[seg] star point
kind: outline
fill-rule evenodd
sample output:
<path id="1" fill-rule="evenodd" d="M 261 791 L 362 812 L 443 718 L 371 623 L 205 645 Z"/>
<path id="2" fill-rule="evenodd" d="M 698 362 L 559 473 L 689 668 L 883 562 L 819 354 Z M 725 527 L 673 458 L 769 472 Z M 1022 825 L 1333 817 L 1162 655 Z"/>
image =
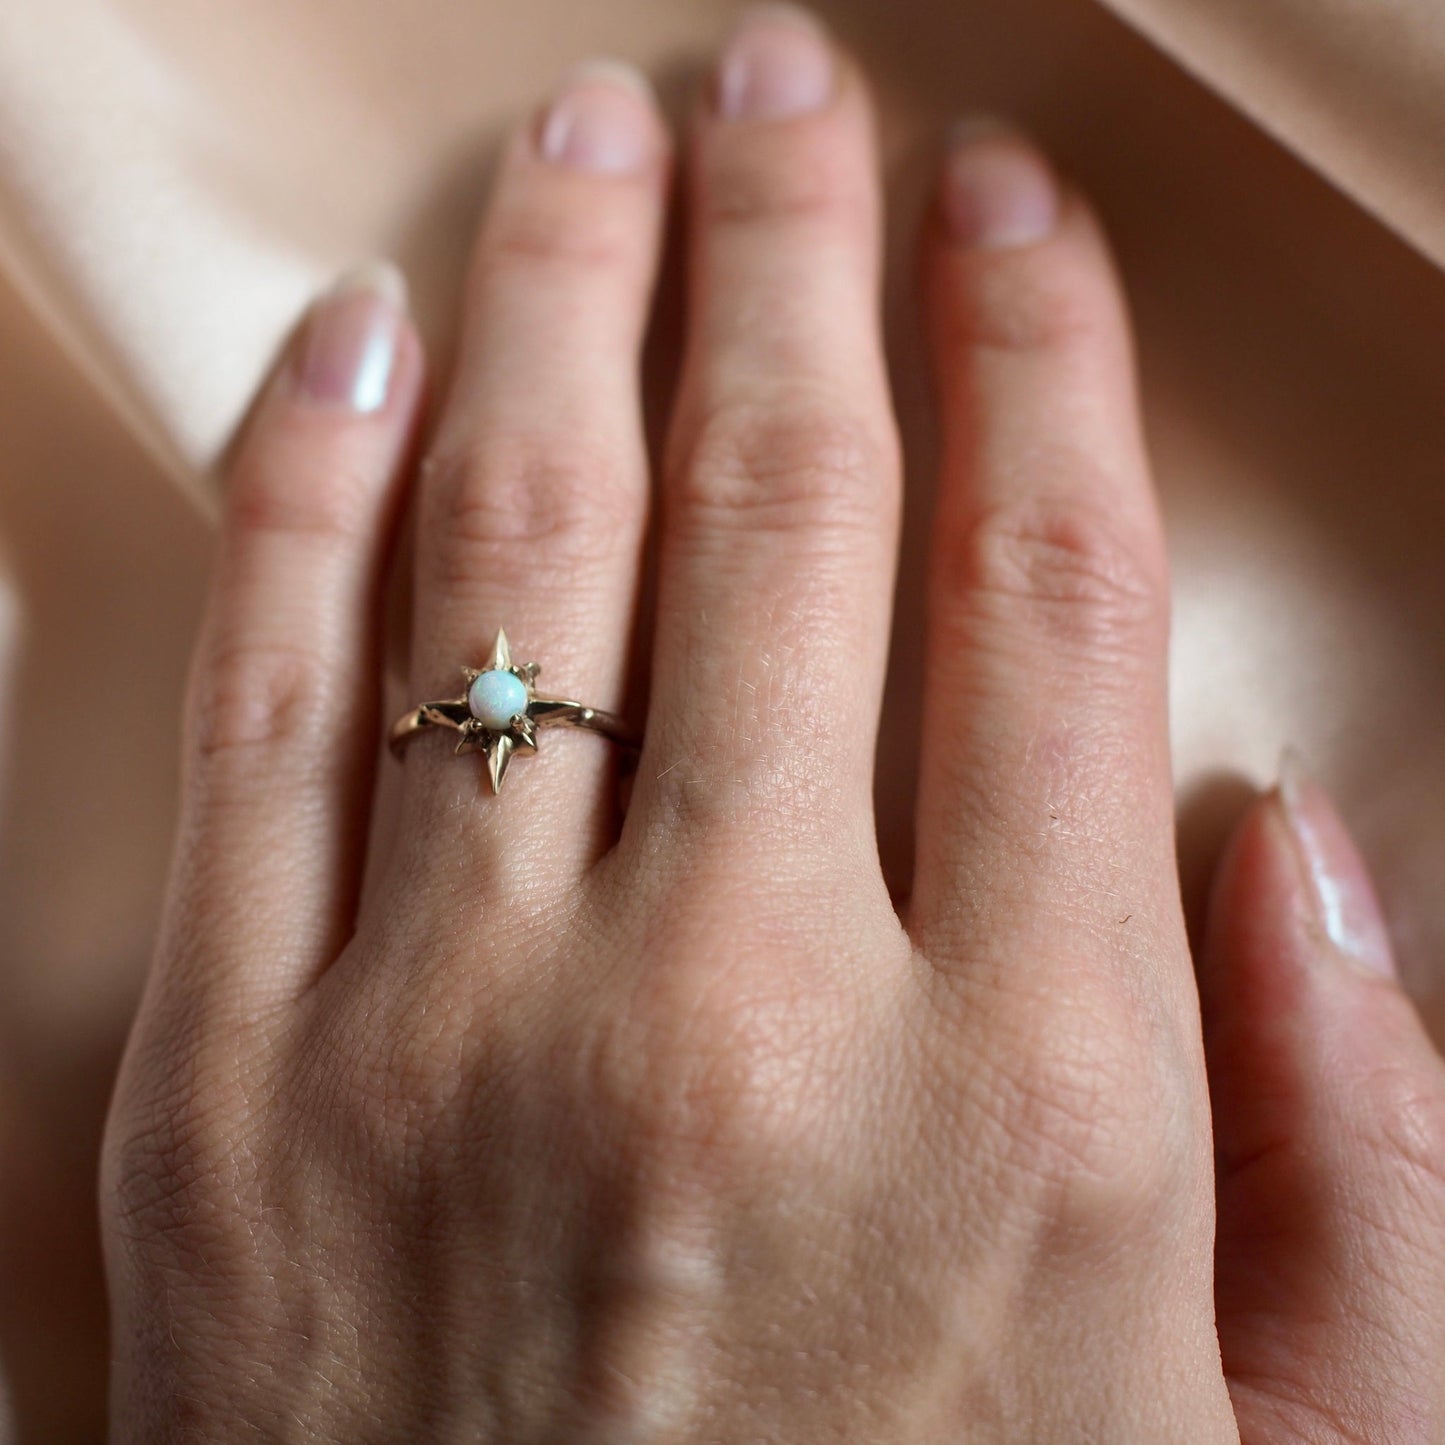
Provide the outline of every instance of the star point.
<path id="1" fill-rule="evenodd" d="M 495 735 L 487 751 L 488 775 L 493 794 L 499 794 L 516 745 L 511 735 L 504 733 Z"/>
<path id="2" fill-rule="evenodd" d="M 509 643 L 503 628 L 499 627 L 497 632 L 487 670 L 511 670 L 512 663 Z"/>

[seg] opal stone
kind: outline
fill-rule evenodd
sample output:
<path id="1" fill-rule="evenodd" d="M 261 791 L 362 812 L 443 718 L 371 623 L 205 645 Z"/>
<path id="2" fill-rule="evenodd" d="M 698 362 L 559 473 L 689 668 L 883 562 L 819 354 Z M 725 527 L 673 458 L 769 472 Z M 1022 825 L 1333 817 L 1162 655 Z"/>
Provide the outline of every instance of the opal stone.
<path id="1" fill-rule="evenodd" d="M 486 728 L 495 731 L 503 731 L 508 727 L 513 717 L 526 711 L 528 696 L 526 685 L 509 670 L 489 670 L 481 673 L 472 683 L 468 692 L 468 706 L 474 718 Z"/>

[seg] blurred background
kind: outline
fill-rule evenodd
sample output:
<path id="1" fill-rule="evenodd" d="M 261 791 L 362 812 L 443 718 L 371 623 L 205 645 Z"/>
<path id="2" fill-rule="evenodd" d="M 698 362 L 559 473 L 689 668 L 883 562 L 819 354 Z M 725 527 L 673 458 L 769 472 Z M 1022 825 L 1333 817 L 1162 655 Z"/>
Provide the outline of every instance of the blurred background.
<path id="1" fill-rule="evenodd" d="M 258 0 L 223 8 L 189 0 L 15 0 L 0 13 L 0 1354 L 24 1440 L 56 1444 L 103 1439 L 105 1322 L 93 1193 L 95 1153 L 111 1078 L 150 950 L 170 844 L 180 691 L 210 561 L 217 464 L 259 378 L 309 297 L 349 261 L 384 253 L 407 270 L 425 332 L 443 370 L 467 243 L 499 132 L 539 103 L 559 71 L 590 54 L 618 54 L 648 67 L 681 125 L 733 7 L 719 0 Z M 1176 591 L 1175 726 L 1184 892 L 1195 913 L 1220 839 L 1250 788 L 1272 781 L 1281 747 L 1292 742 L 1335 792 L 1376 870 L 1411 988 L 1445 1042 L 1445 407 L 1442 403 L 1445 219 L 1445 23 L 1400 0 L 1381 0 L 1366 26 L 1343 0 L 1117 0 L 823 0 L 817 9 L 866 63 L 880 95 L 892 221 L 885 315 L 910 472 L 890 711 L 917 717 L 918 564 L 932 490 L 932 424 L 916 334 L 912 242 L 943 129 L 964 113 L 998 111 L 1028 124 L 1094 198 L 1112 231 L 1138 322 L 1148 424 L 1170 526 Z M 911 757 L 880 758 L 880 840 L 891 877 L 907 880 Z M 655 408 L 661 412 L 678 328 L 675 266 L 652 345 Z"/>

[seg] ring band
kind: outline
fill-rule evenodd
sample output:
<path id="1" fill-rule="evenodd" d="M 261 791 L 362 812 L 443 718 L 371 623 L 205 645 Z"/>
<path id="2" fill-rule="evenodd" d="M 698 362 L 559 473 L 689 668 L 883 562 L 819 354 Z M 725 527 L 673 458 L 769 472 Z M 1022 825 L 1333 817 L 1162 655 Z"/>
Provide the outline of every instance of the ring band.
<path id="1" fill-rule="evenodd" d="M 535 663 L 513 664 L 505 631 L 499 628 L 489 662 L 484 669 L 462 668 L 467 691 L 459 698 L 423 703 L 396 720 L 389 733 L 391 751 L 400 757 L 407 743 L 420 733 L 443 727 L 461 733 L 455 753 L 480 752 L 486 754 L 488 778 L 494 794 L 499 792 L 513 756 L 520 749 L 536 752 L 538 729 L 562 725 L 593 731 L 625 747 L 637 748 L 639 741 L 622 717 L 572 700 L 539 696 L 533 686 L 541 668 Z"/>

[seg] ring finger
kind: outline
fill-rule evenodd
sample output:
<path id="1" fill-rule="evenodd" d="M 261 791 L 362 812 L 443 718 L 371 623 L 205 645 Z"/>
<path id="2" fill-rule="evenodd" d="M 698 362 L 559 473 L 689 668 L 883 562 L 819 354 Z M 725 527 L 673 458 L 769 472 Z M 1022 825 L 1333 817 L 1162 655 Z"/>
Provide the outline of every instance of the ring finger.
<path id="1" fill-rule="evenodd" d="M 665 199 L 668 144 L 645 80 L 630 69 L 608 63 L 577 70 L 540 118 L 509 142 L 474 257 L 456 377 L 423 476 L 419 502 L 416 600 L 411 682 L 418 701 L 459 696 L 462 666 L 484 667 L 498 629 L 506 627 L 516 662 L 543 665 L 538 691 L 612 709 L 619 705 L 635 600 L 648 485 L 637 371 L 655 273 Z M 544 757 L 523 765 L 548 771 L 477 805 L 489 786 L 481 757 L 454 758 L 455 736 L 420 736 L 409 747 L 405 838 L 427 849 L 417 864 L 434 876 L 456 831 L 467 832 L 455 854 L 471 883 L 505 884 L 505 877 L 572 876 L 597 846 L 610 819 L 609 750 L 596 739 L 553 733 L 543 745 Z"/>

